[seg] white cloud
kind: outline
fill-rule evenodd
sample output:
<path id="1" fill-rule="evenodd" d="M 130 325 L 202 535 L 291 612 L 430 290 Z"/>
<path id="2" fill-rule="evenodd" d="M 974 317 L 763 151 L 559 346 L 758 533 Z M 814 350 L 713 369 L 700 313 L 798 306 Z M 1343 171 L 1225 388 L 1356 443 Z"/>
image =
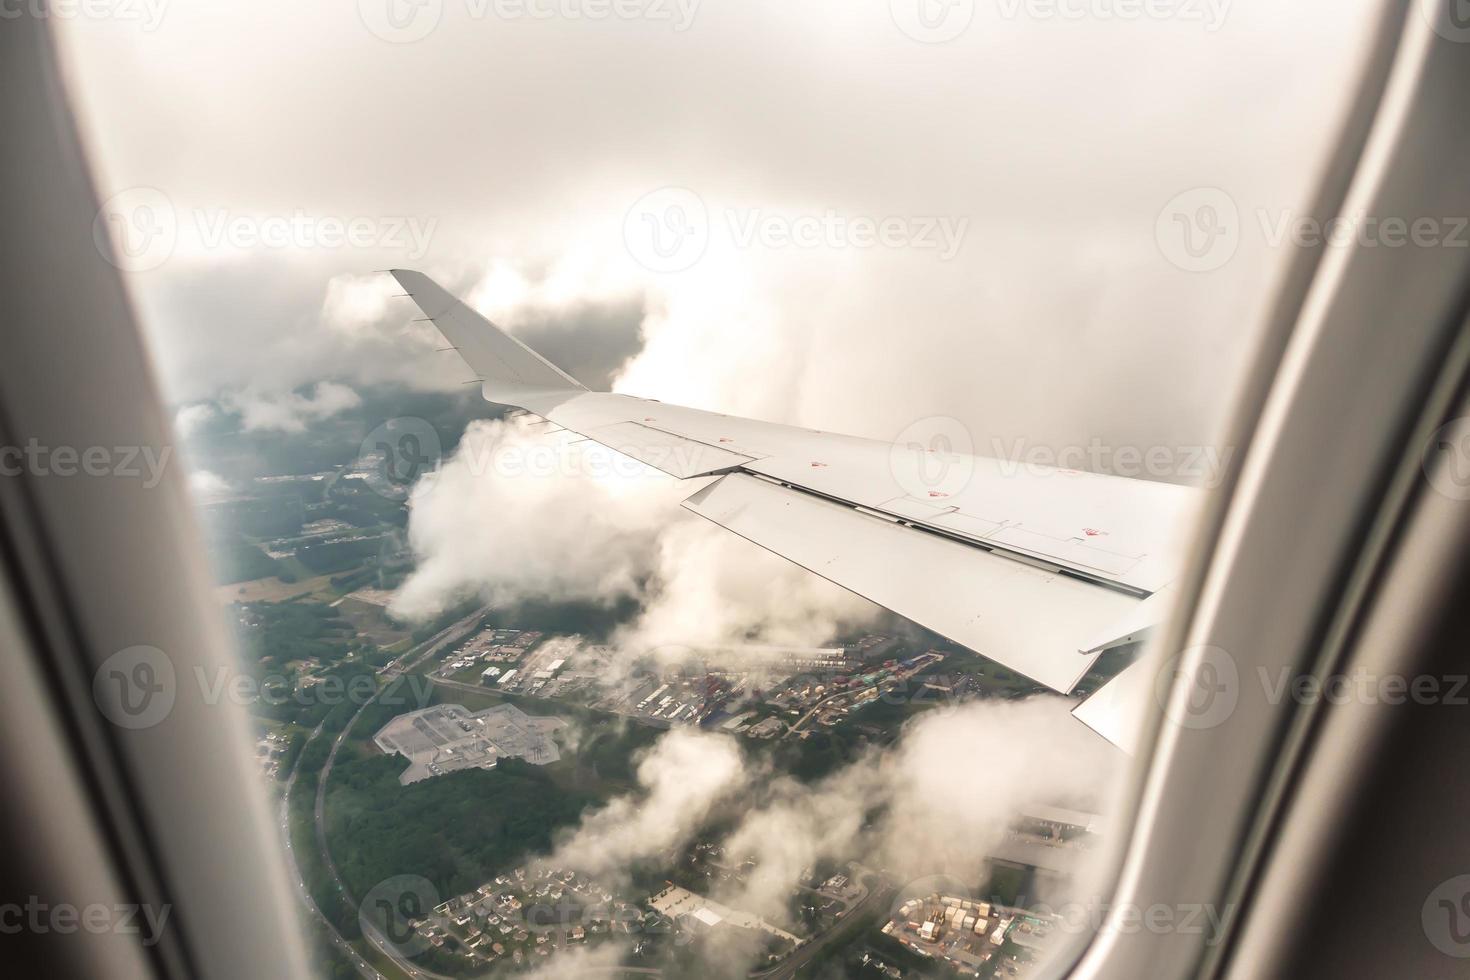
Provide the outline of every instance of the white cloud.
<path id="1" fill-rule="evenodd" d="M 395 599 L 394 612 L 410 618 L 433 614 L 464 594 L 477 592 L 497 606 L 528 597 L 608 602 L 635 596 L 644 604 L 639 618 L 616 636 L 616 646 L 626 659 L 661 647 L 720 646 L 749 642 L 812 646 L 829 640 L 842 628 L 872 617 L 878 608 L 682 510 L 677 503 L 701 487 L 703 481 L 677 481 L 594 443 L 571 444 L 571 437 L 512 422 L 475 422 L 467 429 L 458 451 L 438 472 L 415 488 L 408 539 L 420 562 Z"/>
<path id="2" fill-rule="evenodd" d="M 186 439 L 200 430 L 204 426 L 218 417 L 218 412 L 215 406 L 209 402 L 200 402 L 181 407 L 175 414 L 174 424 L 177 433 Z"/>
<path id="3" fill-rule="evenodd" d="M 418 567 L 396 596 L 394 613 L 410 617 L 424 616 L 442 608 L 459 594 L 478 591 L 495 605 L 532 597 L 604 601 L 640 594 L 642 580 L 654 570 L 656 539 L 650 532 L 657 512 L 678 515 L 677 500 L 686 491 L 675 482 L 592 443 L 570 449 L 569 438 L 511 422 L 473 422 L 463 435 L 458 452 L 436 473 L 416 486 L 411 502 L 410 544 L 420 557 Z"/>
<path id="4" fill-rule="evenodd" d="M 675 848 L 684 846 L 713 808 L 747 786 L 751 776 L 736 741 L 728 736 L 706 734 L 680 727 L 661 737 L 638 764 L 637 778 L 641 788 L 640 793 L 615 798 L 602 808 L 585 815 L 579 826 L 559 844 L 547 863 L 555 867 L 570 867 L 595 875 L 620 877 L 636 864 L 662 857 Z"/>
<path id="5" fill-rule="evenodd" d="M 942 875 L 973 891 L 985 887 L 987 860 L 1009 833 L 1017 815 L 1030 804 L 1060 805 L 1105 815 L 1113 810 L 1125 757 L 1067 716 L 1071 701 L 1046 695 L 1019 702 L 981 700 L 920 713 L 903 730 L 897 742 L 887 749 L 872 749 L 818 781 L 802 781 L 745 763 L 734 740 L 676 728 L 656 741 L 639 770 L 640 788 L 589 814 L 547 861 L 620 880 L 639 862 L 671 859 L 671 848 L 687 846 L 719 803 L 730 802 L 737 816 L 736 828 L 723 841 L 727 862 L 756 861 L 748 879 L 714 886 L 714 898 L 775 923 L 789 923 L 789 899 L 803 872 L 823 861 L 857 859 L 871 869 L 884 869 L 900 884 Z M 1054 884 L 1044 900 L 1056 902 L 1087 894 L 1107 852 L 1096 848 L 1080 852 L 1073 881 Z M 755 954 L 718 945 L 708 954 L 719 959 Z M 754 966 L 754 961 L 710 963 L 723 969 Z"/>
<path id="6" fill-rule="evenodd" d="M 242 431 L 272 430 L 290 433 L 305 431 L 308 422 L 325 419 L 361 404 L 361 397 L 350 387 L 339 383 L 324 381 L 316 383 L 308 396 L 294 391 L 280 391 L 255 387 L 226 391 L 220 402 L 229 411 L 240 414 Z"/>
<path id="7" fill-rule="evenodd" d="M 204 500 L 214 497 L 224 496 L 232 492 L 232 488 L 228 481 L 219 475 L 210 471 L 196 469 L 189 474 L 189 483 L 190 489 L 197 499 Z"/>

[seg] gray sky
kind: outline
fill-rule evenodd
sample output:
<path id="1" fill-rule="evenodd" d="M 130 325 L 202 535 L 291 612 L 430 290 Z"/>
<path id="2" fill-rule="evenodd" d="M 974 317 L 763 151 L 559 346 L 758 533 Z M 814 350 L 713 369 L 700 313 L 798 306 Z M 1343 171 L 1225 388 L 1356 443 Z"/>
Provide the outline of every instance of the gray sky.
<path id="1" fill-rule="evenodd" d="M 1284 248 L 1267 246 L 1262 223 L 1305 205 L 1360 45 L 1367 3 L 1163 0 L 1164 17 L 1124 19 L 1109 0 L 1064 1 L 1057 17 L 1046 0 L 924 1 L 930 20 L 915 19 L 914 0 L 706 0 L 693 6 L 626 0 L 643 17 L 531 16 L 510 0 L 367 0 L 319 4 L 172 0 L 150 22 L 122 16 L 63 20 L 75 88 L 97 148 L 103 196 L 142 187 L 161 193 L 173 219 L 172 246 L 153 267 L 130 272 L 171 395 L 180 402 L 214 396 L 222 387 L 287 388 L 328 376 L 352 383 L 391 377 L 450 387 L 466 376 L 453 359 L 429 357 L 433 334 L 406 326 L 415 313 L 370 271 L 407 264 L 439 277 L 511 328 L 601 325 L 619 356 L 640 326 L 645 342 L 618 385 L 631 393 L 888 438 L 924 415 L 953 415 L 970 427 L 982 452 L 995 440 L 1195 444 L 1213 433 Z M 1219 187 L 1239 209 L 1234 256 L 1210 272 L 1181 269 L 1159 244 L 1155 219 L 1177 193 Z M 625 233 L 630 209 L 652 191 L 685 187 L 706 213 L 707 248 L 688 269 L 648 269 Z M 363 221 L 365 247 L 332 245 L 330 224 Z M 897 220 L 891 244 L 865 244 L 853 225 Z M 282 246 L 251 239 L 294 219 Z M 814 248 L 784 242 L 822 222 Z M 395 35 L 384 18 L 391 1 L 409 26 Z M 939 217 L 961 233 L 944 238 L 925 223 Z"/>

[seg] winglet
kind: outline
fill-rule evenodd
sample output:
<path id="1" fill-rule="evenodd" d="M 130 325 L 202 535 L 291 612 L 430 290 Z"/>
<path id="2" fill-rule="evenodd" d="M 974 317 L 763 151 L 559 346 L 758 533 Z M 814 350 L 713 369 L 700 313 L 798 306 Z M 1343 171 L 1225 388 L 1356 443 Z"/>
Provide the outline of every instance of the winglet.
<path id="1" fill-rule="evenodd" d="M 515 404 L 500 396 L 528 390 L 579 392 L 587 390 L 579 382 L 518 340 L 506 333 L 423 274 L 413 270 L 391 269 L 391 273 L 424 313 L 485 383 L 485 396 L 491 400 Z"/>

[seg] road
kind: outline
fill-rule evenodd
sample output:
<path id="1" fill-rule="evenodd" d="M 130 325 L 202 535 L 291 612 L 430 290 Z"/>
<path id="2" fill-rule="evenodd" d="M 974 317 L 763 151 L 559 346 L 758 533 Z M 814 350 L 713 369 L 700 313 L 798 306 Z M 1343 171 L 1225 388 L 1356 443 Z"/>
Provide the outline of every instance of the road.
<path id="1" fill-rule="evenodd" d="M 342 879 L 330 853 L 325 832 L 324 809 L 328 779 L 340 747 L 362 713 L 377 700 L 385 686 L 366 699 L 335 738 L 319 777 L 314 808 L 314 824 L 316 843 L 335 886 L 349 908 L 356 906 L 356 901 Z M 383 672 L 381 676 L 391 679 L 416 667 L 448 645 L 459 641 L 488 610 L 482 608 L 449 626 L 424 642 L 420 654 L 407 653 L 402 660 L 415 655 L 415 660 L 401 668 Z M 432 980 L 451 980 L 455 979 L 416 966 L 374 930 L 364 930 L 364 936 L 408 976 Z M 364 976 L 381 977 L 374 970 Z"/>
<path id="2" fill-rule="evenodd" d="M 299 754 L 286 780 L 280 806 L 280 824 L 285 841 L 287 862 L 296 886 L 298 896 L 310 914 L 316 917 L 325 929 L 331 942 L 336 946 L 366 980 L 383 980 L 382 975 L 367 962 L 324 916 L 310 894 L 297 863 L 289 832 L 289 805 L 290 793 L 296 780 L 301 760 L 305 753 L 305 744 Z M 322 728 L 319 724 L 306 739 L 307 746 L 320 734 Z"/>
<path id="3" fill-rule="evenodd" d="M 829 702 L 849 696 L 857 692 L 850 690 L 843 690 L 828 696 L 819 701 L 804 715 L 800 717 L 798 721 L 791 725 L 787 733 L 781 737 L 785 738 L 798 735 L 803 727 Z"/>
<path id="4" fill-rule="evenodd" d="M 818 953 L 835 941 L 843 932 L 846 925 L 881 904 L 893 890 L 885 883 L 870 890 L 867 895 L 849 908 L 842 920 L 801 947 L 784 960 L 769 970 L 753 972 L 748 976 L 762 980 L 789 980 Z"/>
<path id="5" fill-rule="evenodd" d="M 799 735 L 802 728 L 829 702 L 860 693 L 863 688 L 856 688 L 836 692 L 823 698 L 793 724 L 783 738 Z M 888 684 L 890 689 L 898 682 L 906 682 L 911 680 L 934 664 L 943 661 L 943 657 L 930 654 L 924 654 L 917 658 L 925 661 L 908 670 L 895 673 L 892 678 L 877 684 L 881 696 L 884 689 L 884 684 Z"/>

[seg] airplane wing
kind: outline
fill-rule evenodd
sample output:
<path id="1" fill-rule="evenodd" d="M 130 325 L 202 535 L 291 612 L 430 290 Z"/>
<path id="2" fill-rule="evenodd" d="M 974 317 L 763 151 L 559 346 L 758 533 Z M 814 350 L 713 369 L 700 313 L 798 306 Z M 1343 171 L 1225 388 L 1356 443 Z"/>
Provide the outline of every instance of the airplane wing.
<path id="1" fill-rule="evenodd" d="M 397 280 L 476 372 L 487 400 L 527 411 L 680 479 L 714 478 L 683 502 L 685 508 L 1057 692 L 1070 693 L 1104 650 L 1141 637 L 1159 617 L 1162 603 L 1146 601 L 1169 583 L 1178 544 L 1171 538 L 1197 494 L 1187 487 L 1070 470 L 1040 467 L 951 451 L 943 445 L 895 444 L 700 411 L 620 394 L 593 392 L 505 333 L 420 272 L 391 270 Z"/>

